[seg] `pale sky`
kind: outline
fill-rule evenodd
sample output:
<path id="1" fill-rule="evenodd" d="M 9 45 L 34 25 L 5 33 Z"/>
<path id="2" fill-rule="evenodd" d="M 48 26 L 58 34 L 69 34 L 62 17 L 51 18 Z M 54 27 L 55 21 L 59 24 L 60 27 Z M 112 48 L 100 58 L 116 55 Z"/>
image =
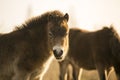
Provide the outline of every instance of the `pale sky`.
<path id="1" fill-rule="evenodd" d="M 95 30 L 101 28 L 102 28 L 103 25 L 108 25 L 108 26 L 112 24 L 115 25 L 116 28 L 119 32 L 120 28 L 120 0 L 0 0 L 0 26 L 3 26 L 1 27 L 0 28 L 0 32 L 6 32 L 12 30 L 15 25 L 20 24 L 26 20 L 28 12 L 27 14 L 27 10 L 30 6 L 32 12 L 32 16 L 40 15 L 42 13 L 47 12 L 45 11 L 56 10 L 54 9 L 60 10 L 65 13 L 67 12 L 70 16 L 69 26 L 70 25 L 72 27 L 77 27 L 90 30 Z"/>

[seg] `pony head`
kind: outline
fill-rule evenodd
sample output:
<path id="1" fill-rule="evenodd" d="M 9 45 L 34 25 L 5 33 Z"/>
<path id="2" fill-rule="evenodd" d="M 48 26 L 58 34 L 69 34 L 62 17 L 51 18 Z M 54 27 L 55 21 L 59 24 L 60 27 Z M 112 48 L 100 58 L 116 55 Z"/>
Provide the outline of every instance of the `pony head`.
<path id="1" fill-rule="evenodd" d="M 57 11 L 53 12 L 52 14 L 50 14 L 48 19 L 49 21 L 47 27 L 48 25 L 48 41 L 50 42 L 50 46 L 54 55 L 57 60 L 61 60 L 64 59 L 65 56 L 67 52 L 68 48 L 68 35 L 69 31 L 68 24 L 67 23 L 69 19 L 69 15 L 67 13 L 65 14 L 60 13 L 59 11 Z"/>

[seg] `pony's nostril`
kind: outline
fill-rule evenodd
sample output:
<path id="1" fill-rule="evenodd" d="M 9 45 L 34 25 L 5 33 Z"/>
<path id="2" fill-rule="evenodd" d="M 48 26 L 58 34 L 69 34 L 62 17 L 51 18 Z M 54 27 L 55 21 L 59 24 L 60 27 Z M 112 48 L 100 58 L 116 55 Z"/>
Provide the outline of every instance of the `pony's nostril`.
<path id="1" fill-rule="evenodd" d="M 60 54 L 59 52 L 60 56 L 63 54 L 63 50 L 60 50 Z"/>
<path id="2" fill-rule="evenodd" d="M 57 50 L 53 50 L 54 55 L 57 56 Z"/>

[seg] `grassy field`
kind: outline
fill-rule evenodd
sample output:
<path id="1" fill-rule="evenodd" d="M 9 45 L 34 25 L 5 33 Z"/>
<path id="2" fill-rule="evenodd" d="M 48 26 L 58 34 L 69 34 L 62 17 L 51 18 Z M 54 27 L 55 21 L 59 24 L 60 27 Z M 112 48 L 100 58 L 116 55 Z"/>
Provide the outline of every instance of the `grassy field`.
<path id="1" fill-rule="evenodd" d="M 43 80 L 59 80 L 59 66 L 56 60 L 54 60 L 51 64 L 48 70 L 44 76 Z M 99 80 L 98 74 L 96 70 L 89 71 L 85 70 L 84 69 L 81 77 L 81 80 Z M 116 77 L 114 71 L 112 71 L 112 74 L 111 72 L 109 80 L 116 80 Z"/>

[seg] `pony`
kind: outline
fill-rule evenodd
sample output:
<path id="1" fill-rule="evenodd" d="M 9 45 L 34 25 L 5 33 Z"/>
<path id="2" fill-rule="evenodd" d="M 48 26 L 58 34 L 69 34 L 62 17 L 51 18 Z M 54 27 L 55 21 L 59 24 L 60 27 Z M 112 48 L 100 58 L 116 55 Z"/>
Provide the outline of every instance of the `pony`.
<path id="1" fill-rule="evenodd" d="M 68 23 L 69 17 L 68 13 L 64 14 L 61 11 L 57 10 L 52 10 L 54 11 L 49 11 L 44 13 L 39 16 L 34 17 L 30 19 L 21 25 L 17 26 L 16 27 L 12 32 L 6 33 L 0 35 L 0 80 L 33 80 L 38 79 L 42 80 L 42 78 L 54 57 L 55 55 L 56 60 L 60 61 L 63 60 L 67 52 L 68 48 L 68 38 L 69 28 Z"/>
<path id="2" fill-rule="evenodd" d="M 77 28 L 71 28 L 69 32 L 69 48 L 68 53 L 64 61 L 60 62 L 59 61 L 59 65 L 60 71 L 59 80 L 64 80 L 65 76 L 66 71 L 67 73 L 67 68 L 69 64 L 71 64 L 73 69 L 73 71 L 72 75 L 73 79 L 71 80 L 79 80 L 78 77 L 79 73 L 79 69 L 93 70 L 97 70 L 99 75 L 100 80 L 108 80 L 108 75 L 109 75 L 111 71 L 111 67 L 114 67 L 118 80 L 120 80 L 120 40 L 118 35 L 115 29 L 114 29 L 112 25 L 110 28 L 106 26 L 104 26 L 101 30 L 93 31 L 82 30 Z M 68 76 L 69 80 L 70 80 L 71 77 L 69 77 L 70 72 L 69 74 L 68 72 Z"/>

